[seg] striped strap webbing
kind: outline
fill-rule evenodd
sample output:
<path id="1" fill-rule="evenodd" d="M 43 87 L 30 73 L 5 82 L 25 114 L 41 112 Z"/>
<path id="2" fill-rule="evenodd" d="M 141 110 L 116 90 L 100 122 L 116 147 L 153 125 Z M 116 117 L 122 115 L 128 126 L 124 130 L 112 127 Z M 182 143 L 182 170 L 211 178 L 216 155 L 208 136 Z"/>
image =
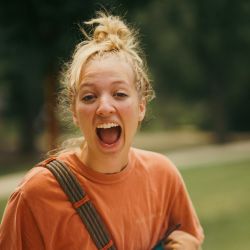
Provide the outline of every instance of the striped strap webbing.
<path id="1" fill-rule="evenodd" d="M 45 166 L 51 171 L 62 188 L 67 195 L 73 206 L 76 210 L 87 229 L 90 235 L 98 250 L 116 250 L 113 242 L 110 237 L 109 233 L 97 211 L 85 192 L 80 185 L 76 177 L 70 170 L 64 162 L 59 160 L 53 160 Z"/>

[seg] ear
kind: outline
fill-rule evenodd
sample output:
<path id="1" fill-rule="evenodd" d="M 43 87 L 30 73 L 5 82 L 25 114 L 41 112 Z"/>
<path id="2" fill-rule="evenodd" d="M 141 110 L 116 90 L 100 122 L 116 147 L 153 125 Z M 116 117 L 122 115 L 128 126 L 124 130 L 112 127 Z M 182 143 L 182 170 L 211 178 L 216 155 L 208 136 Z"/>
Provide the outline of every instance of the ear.
<path id="1" fill-rule="evenodd" d="M 142 122 L 145 116 L 146 110 L 146 102 L 144 98 L 143 97 L 139 104 L 139 122 Z"/>

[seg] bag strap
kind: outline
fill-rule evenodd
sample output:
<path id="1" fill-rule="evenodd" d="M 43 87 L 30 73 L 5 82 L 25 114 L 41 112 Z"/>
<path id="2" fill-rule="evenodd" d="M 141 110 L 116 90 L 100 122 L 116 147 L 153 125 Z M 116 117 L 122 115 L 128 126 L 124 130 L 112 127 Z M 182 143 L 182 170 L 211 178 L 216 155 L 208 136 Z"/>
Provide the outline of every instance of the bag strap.
<path id="1" fill-rule="evenodd" d="M 90 199 L 86 193 L 82 188 L 77 180 L 76 176 L 72 173 L 68 167 L 65 162 L 58 160 L 53 160 L 46 164 L 46 167 L 50 170 L 57 180 L 61 187 L 67 195 L 73 206 L 79 215 L 82 221 L 86 227 L 90 235 L 98 250 L 117 250 L 111 238 L 105 225 Z"/>

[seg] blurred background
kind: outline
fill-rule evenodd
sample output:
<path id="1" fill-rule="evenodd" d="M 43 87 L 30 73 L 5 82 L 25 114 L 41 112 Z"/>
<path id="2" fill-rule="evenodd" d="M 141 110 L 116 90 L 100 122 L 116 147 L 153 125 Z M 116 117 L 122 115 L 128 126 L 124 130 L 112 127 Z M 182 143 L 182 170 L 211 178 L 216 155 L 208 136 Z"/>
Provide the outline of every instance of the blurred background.
<path id="1" fill-rule="evenodd" d="M 9 195 L 25 172 L 44 156 L 47 151 L 55 147 L 66 138 L 77 134 L 68 124 L 62 123 L 56 109 L 57 105 L 56 94 L 60 88 L 59 73 L 64 63 L 69 60 L 76 44 L 83 38 L 78 25 L 94 16 L 95 11 L 105 8 L 114 14 L 124 16 L 128 23 L 140 30 L 141 43 L 149 63 L 150 73 L 157 96 L 148 109 L 148 116 L 135 140 L 135 146 L 164 153 L 174 161 L 182 173 L 204 228 L 206 237 L 204 250 L 245 250 L 249 249 L 250 209 L 250 86 L 250 2 L 246 0 L 235 1 L 231 0 L 192 0 L 188 1 L 172 0 L 140 0 L 128 1 L 54 0 L 46 1 L 36 0 L 12 1 L 0 2 L 0 187 L 0 207 L 1 217 Z"/>

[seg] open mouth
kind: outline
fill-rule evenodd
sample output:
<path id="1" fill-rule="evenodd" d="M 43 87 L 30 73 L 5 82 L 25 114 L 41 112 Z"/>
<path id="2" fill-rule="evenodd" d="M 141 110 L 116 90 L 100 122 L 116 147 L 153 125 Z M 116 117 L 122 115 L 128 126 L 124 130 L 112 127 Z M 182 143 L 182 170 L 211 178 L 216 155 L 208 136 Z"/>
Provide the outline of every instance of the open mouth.
<path id="1" fill-rule="evenodd" d="M 119 139 L 121 135 L 121 128 L 118 124 L 112 123 L 106 123 L 108 124 L 104 124 L 97 126 L 96 131 L 98 138 L 104 143 L 108 145 L 111 145 L 117 142 Z"/>

